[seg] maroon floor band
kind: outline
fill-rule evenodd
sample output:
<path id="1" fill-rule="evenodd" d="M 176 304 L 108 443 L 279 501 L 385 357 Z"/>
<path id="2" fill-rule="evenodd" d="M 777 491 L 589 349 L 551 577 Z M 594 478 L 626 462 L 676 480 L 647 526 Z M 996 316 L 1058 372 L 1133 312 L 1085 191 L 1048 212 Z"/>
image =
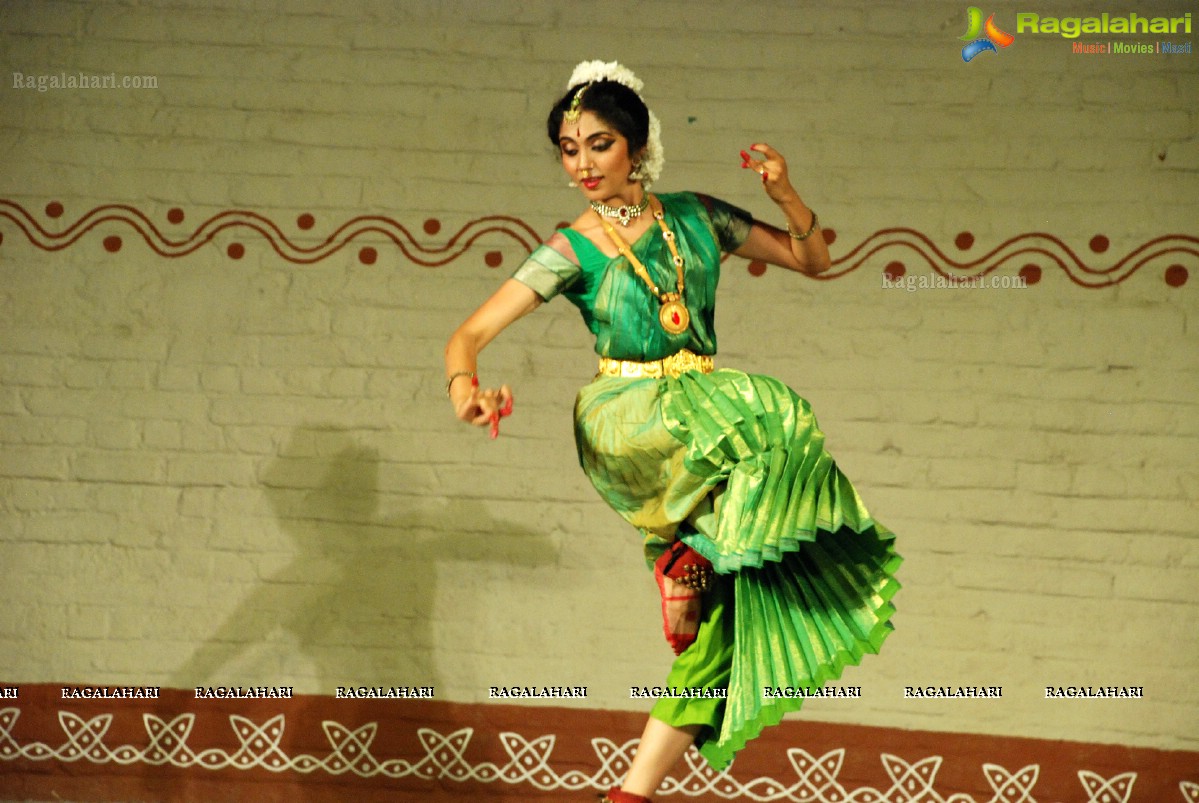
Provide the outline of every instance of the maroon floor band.
<path id="1" fill-rule="evenodd" d="M 162 689 L 158 700 L 62 700 L 64 684 L 21 684 L 17 699 L 0 700 L 0 792 L 23 799 L 136 799 L 204 802 L 219 799 L 253 800 L 257 803 L 291 803 L 299 793 L 306 803 L 409 800 L 563 800 L 565 793 L 606 792 L 624 771 L 644 714 L 569 708 L 460 704 L 414 699 L 385 702 L 302 695 L 289 699 L 197 700 L 195 690 Z M 870 789 L 893 803 L 947 803 L 953 795 L 967 794 L 973 802 L 1040 801 L 1192 803 L 1199 798 L 1199 752 L 1168 751 L 1063 741 L 880 728 L 797 720 L 770 729 L 741 753 L 732 768 L 717 777 L 693 754 L 667 781 L 675 793 L 657 800 L 753 800 L 751 793 L 773 788 L 771 800 L 814 803 L 872 799 Z"/>

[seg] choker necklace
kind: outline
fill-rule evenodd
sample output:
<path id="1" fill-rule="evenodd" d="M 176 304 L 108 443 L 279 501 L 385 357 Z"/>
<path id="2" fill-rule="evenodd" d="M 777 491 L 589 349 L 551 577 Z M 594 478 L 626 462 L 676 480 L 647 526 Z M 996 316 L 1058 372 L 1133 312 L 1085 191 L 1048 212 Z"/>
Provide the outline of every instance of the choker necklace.
<path id="1" fill-rule="evenodd" d="M 663 208 L 655 200 L 653 215 L 671 252 L 677 280 L 677 293 L 662 293 L 644 265 L 632 251 L 628 244 L 601 214 L 601 222 L 606 232 L 620 254 L 627 259 L 638 276 L 643 280 L 660 302 L 659 318 L 660 324 L 665 331 L 673 335 L 683 334 L 689 327 L 689 312 L 683 301 L 684 287 L 684 261 L 677 249 L 674 233 L 665 225 Z M 649 194 L 643 201 L 642 210 L 649 205 Z"/>
<path id="2" fill-rule="evenodd" d="M 591 201 L 590 205 L 601 217 L 614 218 L 623 226 L 627 227 L 631 221 L 639 217 L 649 206 L 649 197 L 647 193 L 640 203 L 635 205 L 623 205 L 619 207 L 611 207 L 597 201 Z"/>

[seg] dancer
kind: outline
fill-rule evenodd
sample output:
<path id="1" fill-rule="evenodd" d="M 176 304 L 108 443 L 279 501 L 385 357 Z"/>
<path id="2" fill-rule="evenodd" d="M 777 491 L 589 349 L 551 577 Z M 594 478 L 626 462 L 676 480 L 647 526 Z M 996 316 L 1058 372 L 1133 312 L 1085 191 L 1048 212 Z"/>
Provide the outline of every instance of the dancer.
<path id="1" fill-rule="evenodd" d="M 642 82 L 617 62 L 580 63 L 548 117 L 546 130 L 566 173 L 588 203 L 582 214 L 547 240 L 452 334 L 445 351 L 447 391 L 457 418 L 499 434 L 500 421 L 514 410 L 510 387 L 480 387 L 476 357 L 507 326 L 560 293 L 577 306 L 595 338 L 600 370 L 575 399 L 575 431 L 580 463 L 601 496 L 644 536 L 645 553 L 661 593 L 664 634 L 677 655 L 664 686 L 679 693 L 656 701 L 626 778 L 603 798 L 611 803 L 646 802 L 693 743 L 714 769 L 726 767 L 737 750 L 802 703 L 802 697 L 764 695 L 765 688 L 816 689 L 877 649 L 890 631 L 898 564 L 893 535 L 873 519 L 827 452 L 808 403 L 776 379 L 715 366 L 714 302 L 723 251 L 811 275 L 827 270 L 830 260 L 817 215 L 794 190 L 783 155 L 763 142 L 741 151 L 741 166 L 756 173 L 786 228 L 776 228 L 725 202 L 695 193 L 650 194 L 664 164 L 659 123 L 640 96 Z"/>

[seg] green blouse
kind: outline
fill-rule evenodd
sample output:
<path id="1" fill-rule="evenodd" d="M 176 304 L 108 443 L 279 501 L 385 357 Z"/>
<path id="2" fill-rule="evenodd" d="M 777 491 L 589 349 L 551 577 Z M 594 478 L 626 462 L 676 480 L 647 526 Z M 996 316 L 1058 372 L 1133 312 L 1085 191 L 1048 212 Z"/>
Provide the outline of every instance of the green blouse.
<path id="1" fill-rule="evenodd" d="M 677 247 L 684 260 L 685 302 L 692 319 L 687 331 L 674 336 L 663 330 L 657 318 L 660 303 L 624 256 L 607 257 L 587 237 L 571 229 L 560 230 L 572 245 L 577 263 L 549 245 L 540 245 L 512 276 L 530 288 L 546 301 L 561 293 L 579 309 L 588 328 L 596 337 L 595 350 L 600 356 L 639 361 L 659 359 L 686 348 L 698 354 L 713 355 L 718 351 L 714 323 L 715 294 L 719 278 L 721 253 L 735 250 L 747 239 L 754 219 L 744 210 L 714 198 L 685 192 L 656 195 L 662 203 L 668 228 L 675 234 Z M 630 246 L 661 288 L 674 288 L 677 280 L 671 254 L 658 225 L 652 226 Z"/>

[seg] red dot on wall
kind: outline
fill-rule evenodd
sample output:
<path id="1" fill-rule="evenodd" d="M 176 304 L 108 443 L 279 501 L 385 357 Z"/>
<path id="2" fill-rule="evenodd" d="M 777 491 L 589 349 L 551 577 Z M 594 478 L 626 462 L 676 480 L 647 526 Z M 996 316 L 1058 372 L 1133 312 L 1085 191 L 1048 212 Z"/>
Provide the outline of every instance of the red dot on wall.
<path id="1" fill-rule="evenodd" d="M 441 225 L 440 221 L 434 218 L 430 218 L 424 221 L 423 228 L 426 234 L 433 235 L 437 234 L 441 230 Z"/>
<path id="2" fill-rule="evenodd" d="M 46 205 L 45 210 L 46 215 L 51 218 L 59 218 L 64 212 L 64 207 L 60 202 L 52 201 Z"/>
<path id="3" fill-rule="evenodd" d="M 954 242 L 958 249 L 965 250 L 971 248 L 974 243 L 974 236 L 969 232 L 961 232 L 956 237 Z"/>
<path id="4" fill-rule="evenodd" d="M 836 230 L 832 228 L 822 228 L 822 235 L 826 244 L 827 245 L 831 245 L 836 241 L 837 237 Z"/>
<path id="5" fill-rule="evenodd" d="M 1026 284 L 1031 285 L 1038 283 L 1042 277 L 1042 269 L 1037 265 L 1029 263 L 1021 268 L 1018 275 L 1024 280 Z"/>
<path id="6" fill-rule="evenodd" d="M 303 213 L 297 217 L 297 226 L 302 230 L 309 230 L 314 226 L 315 222 L 314 216 L 309 213 Z"/>
<path id="7" fill-rule="evenodd" d="M 365 265 L 371 265 L 375 264 L 378 255 L 376 249 L 372 247 L 363 247 L 358 254 L 358 258 L 361 263 Z"/>
<path id="8" fill-rule="evenodd" d="M 232 243 L 227 247 L 226 252 L 229 258 L 236 260 L 240 259 L 244 256 L 245 250 L 244 246 L 239 243 Z"/>
<path id="9" fill-rule="evenodd" d="M 1168 267 L 1164 275 L 1165 282 L 1172 287 L 1181 287 L 1189 280 L 1189 274 L 1186 268 L 1180 264 L 1175 264 Z"/>
<path id="10" fill-rule="evenodd" d="M 499 267 L 503 261 L 502 253 L 498 251 L 490 251 L 485 254 L 485 263 L 488 267 L 495 268 Z"/>
<path id="11" fill-rule="evenodd" d="M 114 253 L 119 251 L 122 246 L 122 241 L 120 237 L 115 235 L 111 235 L 103 239 L 103 246 L 107 252 Z"/>
<path id="12" fill-rule="evenodd" d="M 177 207 L 175 207 L 168 210 L 167 217 L 168 222 L 175 224 L 181 223 L 184 219 L 185 215 L 182 209 Z"/>
<path id="13" fill-rule="evenodd" d="M 894 280 L 903 277 L 906 273 L 906 268 L 902 262 L 896 261 L 892 261 L 885 266 L 884 270 L 884 274 L 887 279 Z"/>
<path id="14" fill-rule="evenodd" d="M 1107 237 L 1103 235 L 1096 235 L 1089 241 L 1089 246 L 1094 253 L 1102 253 L 1108 250 L 1110 243 Z"/>
<path id="15" fill-rule="evenodd" d="M 767 266 L 765 262 L 758 260 L 753 260 L 749 262 L 747 269 L 750 275 L 757 277 L 764 275 L 767 270 Z"/>

